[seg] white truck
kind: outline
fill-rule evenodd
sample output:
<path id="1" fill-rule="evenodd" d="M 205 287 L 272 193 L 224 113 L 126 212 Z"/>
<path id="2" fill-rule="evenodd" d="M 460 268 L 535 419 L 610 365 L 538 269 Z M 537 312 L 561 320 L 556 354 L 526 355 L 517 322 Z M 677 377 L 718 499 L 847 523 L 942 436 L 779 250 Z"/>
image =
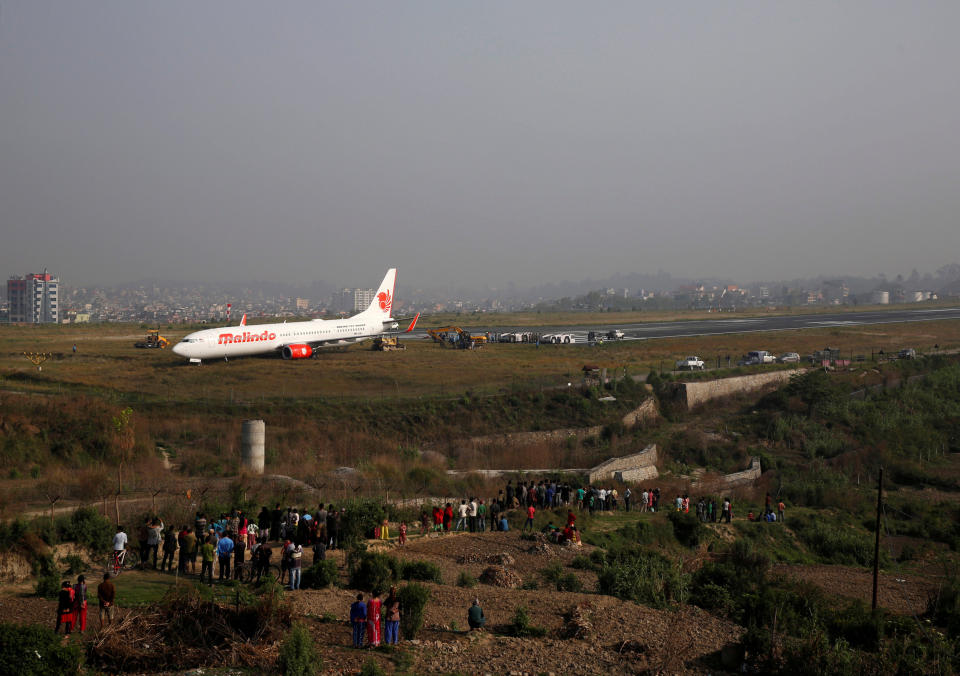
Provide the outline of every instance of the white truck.
<path id="1" fill-rule="evenodd" d="M 676 370 L 705 370 L 705 362 L 698 356 L 689 356 L 676 362 Z"/>
<path id="2" fill-rule="evenodd" d="M 576 343 L 575 337 L 571 334 L 567 333 L 558 333 L 556 334 L 545 334 L 541 336 L 541 343 L 566 344 Z"/>

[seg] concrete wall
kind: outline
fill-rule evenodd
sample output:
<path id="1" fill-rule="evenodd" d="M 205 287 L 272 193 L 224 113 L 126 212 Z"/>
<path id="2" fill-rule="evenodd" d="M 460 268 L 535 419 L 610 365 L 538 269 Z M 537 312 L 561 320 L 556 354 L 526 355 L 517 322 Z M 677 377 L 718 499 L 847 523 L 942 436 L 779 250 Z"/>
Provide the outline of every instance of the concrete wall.
<path id="1" fill-rule="evenodd" d="M 615 473 L 652 467 L 656 471 L 655 467 L 658 457 L 656 444 L 651 444 L 638 453 L 610 459 L 591 469 L 589 475 L 589 483 L 595 483 L 615 479 Z"/>
<path id="2" fill-rule="evenodd" d="M 705 490 L 723 490 L 752 483 L 761 477 L 761 464 L 759 458 L 753 456 L 750 467 L 745 470 L 700 482 L 695 480 L 693 484 Z"/>
<path id="3" fill-rule="evenodd" d="M 474 447 L 486 445 L 521 446 L 546 442 L 553 443 L 564 443 L 571 437 L 581 440 L 591 437 L 596 437 L 602 434 L 604 426 L 594 426 L 582 428 L 568 428 L 540 431 L 508 433 L 475 437 L 460 442 Z M 642 422 L 655 419 L 659 416 L 655 401 L 652 397 L 645 400 L 640 406 L 624 415 L 621 420 L 622 424 L 629 429 Z"/>
<path id="4" fill-rule="evenodd" d="M 788 382 L 791 376 L 805 371 L 805 369 L 793 369 L 785 371 L 777 371 L 752 375 L 727 378 L 709 381 L 677 383 L 678 397 L 689 410 L 710 400 L 746 392 L 755 391 L 770 385 L 780 385 Z"/>
<path id="5" fill-rule="evenodd" d="M 655 479 L 659 476 L 656 466 L 651 466 L 613 472 L 615 480 L 624 483 L 637 483 L 650 480 Z"/>

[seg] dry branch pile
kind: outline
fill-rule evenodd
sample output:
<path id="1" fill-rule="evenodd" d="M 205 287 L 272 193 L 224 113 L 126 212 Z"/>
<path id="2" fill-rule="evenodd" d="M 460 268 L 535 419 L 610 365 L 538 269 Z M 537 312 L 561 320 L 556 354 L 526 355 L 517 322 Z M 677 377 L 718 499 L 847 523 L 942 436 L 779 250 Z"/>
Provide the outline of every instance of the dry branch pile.
<path id="1" fill-rule="evenodd" d="M 459 564 L 478 563 L 486 563 L 503 566 L 516 564 L 514 557 L 508 553 L 504 552 L 489 555 L 481 553 L 474 552 L 460 556 L 456 559 Z"/>
<path id="2" fill-rule="evenodd" d="M 480 577 L 480 582 L 498 587 L 516 589 L 522 584 L 522 580 L 518 574 L 504 567 L 495 565 L 489 567 L 484 570 Z"/>
<path id="3" fill-rule="evenodd" d="M 225 606 L 205 597 L 196 587 L 180 587 L 175 589 L 159 604 L 143 611 L 132 612 L 98 636 L 89 649 L 90 661 L 103 670 L 115 672 L 183 670 L 199 667 L 239 667 L 266 668 L 275 665 L 279 641 L 290 624 L 290 610 L 282 602 L 276 590 L 269 590 L 257 597 Z"/>

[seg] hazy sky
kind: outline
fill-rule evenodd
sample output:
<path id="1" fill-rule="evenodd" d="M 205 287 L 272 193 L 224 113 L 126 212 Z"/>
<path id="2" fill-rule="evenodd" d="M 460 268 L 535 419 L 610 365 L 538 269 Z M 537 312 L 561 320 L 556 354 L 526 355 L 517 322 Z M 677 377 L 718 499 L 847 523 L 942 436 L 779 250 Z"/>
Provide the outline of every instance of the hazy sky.
<path id="1" fill-rule="evenodd" d="M 400 267 L 400 283 L 420 285 L 453 278 L 472 283 L 530 283 L 664 269 L 676 275 L 772 279 L 824 274 L 926 271 L 957 260 L 960 249 L 960 2 L 906 2 L 556 2 L 358 2 L 174 2 L 0 0 L 0 275 L 50 268 L 72 285 L 153 278 L 216 281 L 253 279 L 376 285 L 388 265 Z"/>

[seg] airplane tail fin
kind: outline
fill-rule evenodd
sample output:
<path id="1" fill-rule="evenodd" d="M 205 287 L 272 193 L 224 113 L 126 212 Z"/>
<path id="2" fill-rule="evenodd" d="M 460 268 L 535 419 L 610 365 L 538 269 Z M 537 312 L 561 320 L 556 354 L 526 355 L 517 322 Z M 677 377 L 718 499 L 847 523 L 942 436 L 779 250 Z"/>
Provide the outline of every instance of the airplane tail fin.
<path id="1" fill-rule="evenodd" d="M 391 317 L 393 306 L 394 294 L 397 270 L 391 267 L 387 272 L 376 293 L 369 307 L 360 314 L 365 315 L 372 315 L 381 317 L 385 319 Z"/>
<path id="2" fill-rule="evenodd" d="M 418 312 L 404 333 L 409 333 L 413 331 L 422 313 Z"/>

